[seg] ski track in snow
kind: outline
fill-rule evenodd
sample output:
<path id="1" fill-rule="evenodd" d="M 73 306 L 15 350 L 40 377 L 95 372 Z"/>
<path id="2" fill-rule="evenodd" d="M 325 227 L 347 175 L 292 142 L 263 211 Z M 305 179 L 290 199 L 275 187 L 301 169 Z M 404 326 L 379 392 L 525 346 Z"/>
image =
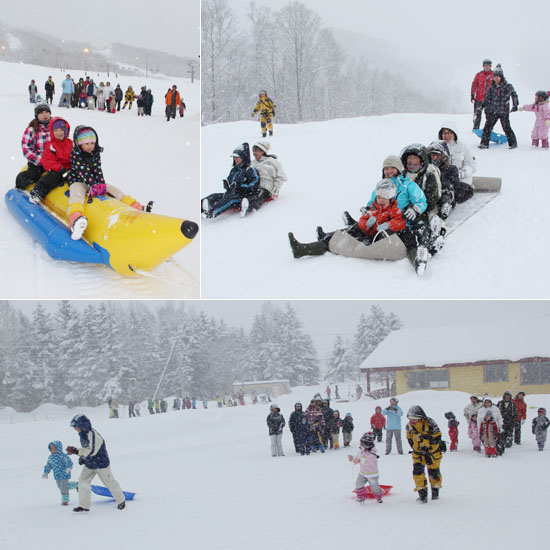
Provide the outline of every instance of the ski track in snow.
<path id="1" fill-rule="evenodd" d="M 397 114 L 291 125 L 275 124 L 275 137 L 270 138 L 273 153 L 278 155 L 289 178 L 279 198 L 242 219 L 233 212 L 202 223 L 202 297 L 211 298 L 549 298 L 546 276 L 550 268 L 546 206 L 549 194 L 547 171 L 550 152 L 530 149 L 530 135 L 534 120 L 532 113 L 511 113 L 512 126 L 518 138 L 519 149 L 510 151 L 506 145 L 492 146 L 486 151 L 477 150 L 479 139 L 471 131 L 471 115 Z M 295 260 L 292 256 L 287 235 L 291 230 L 302 243 L 316 240 L 315 227 L 320 224 L 326 231 L 342 227 L 341 214 L 346 209 L 356 218 L 380 178 L 383 158 L 414 142 L 428 144 L 435 139 L 442 123 L 450 118 L 458 122 L 459 138 L 470 146 L 479 166 L 475 175 L 503 177 L 503 187 L 499 195 L 449 236 L 443 250 L 431 260 L 423 277 L 416 276 L 408 260 L 397 262 L 380 262 L 340 257 L 332 254 Z M 249 141 L 250 145 L 259 140 L 259 123 L 246 121 L 203 127 L 202 196 L 222 190 L 221 182 L 231 167 L 230 153 L 240 142 Z"/>
<path id="2" fill-rule="evenodd" d="M 200 152 L 199 89 L 200 83 L 182 79 L 129 77 L 90 73 L 97 83 L 109 80 L 113 86 L 120 83 L 124 92 L 129 84 L 137 91 L 145 84 L 152 89 L 154 100 L 151 117 L 138 117 L 135 102 L 131 111 L 125 109 L 113 115 L 98 111 L 58 108 L 61 83 L 67 73 L 45 67 L 0 62 L 0 79 L 9 83 L 0 94 L 0 108 L 5 130 L 0 137 L 3 154 L 1 163 L 4 176 L 0 209 L 0 259 L 5 298 L 61 298 L 65 299 L 154 298 L 199 298 L 200 232 L 193 242 L 175 255 L 176 261 L 188 270 L 191 276 L 169 262 L 157 267 L 151 276 L 124 277 L 102 265 L 84 264 L 54 260 L 32 238 L 6 208 L 3 195 L 13 186 L 16 174 L 26 164 L 21 152 L 20 142 L 24 129 L 33 116 L 34 105 L 29 103 L 27 89 L 31 79 L 35 79 L 43 97 L 43 85 L 49 75 L 53 76 L 56 88 L 51 115 L 66 118 L 71 126 L 71 133 L 78 124 L 89 124 L 98 130 L 100 144 L 104 149 L 102 163 L 106 179 L 144 204 L 149 200 L 155 200 L 154 212 L 200 222 L 199 198 L 200 176 L 199 156 Z M 187 106 L 185 117 L 167 122 L 164 116 L 164 95 L 173 82 L 177 84 Z M 68 70 L 72 77 L 77 79 L 85 73 L 81 70 Z"/>
<path id="3" fill-rule="evenodd" d="M 458 452 L 446 452 L 441 465 L 443 484 L 440 501 L 417 505 L 408 444 L 403 436 L 404 455 L 384 455 L 385 443 L 378 443 L 380 483 L 394 487 L 381 505 L 370 499 L 362 506 L 351 499 L 357 470 L 345 457 L 356 452 L 361 434 L 370 429 L 369 420 L 377 405 L 386 406 L 388 401 L 363 398 L 358 402 L 331 402 L 343 414 L 351 412 L 356 423 L 350 448 L 302 457 L 295 454 L 288 426 L 283 430 L 284 457 L 272 458 L 266 420 L 269 404 L 219 409 L 212 400 L 208 410 L 198 409 L 150 416 L 142 402 L 142 418 L 127 419 L 127 407 L 121 407 L 121 420 L 108 419 L 108 407 L 70 409 L 44 404 L 32 413 L 18 413 L 7 407 L 0 410 L 0 436 L 14 451 L 1 454 L 0 463 L 5 497 L 0 502 L 3 527 L 0 538 L 3 547 L 58 549 L 60 527 L 66 540 L 78 540 L 81 550 L 96 549 L 97 538 L 82 537 L 83 530 L 103 533 L 109 539 L 106 546 L 143 549 L 174 543 L 190 548 L 230 550 L 348 548 L 371 547 L 393 549 L 463 550 L 471 546 L 510 548 L 539 546 L 543 540 L 547 498 L 550 482 L 546 473 L 550 447 L 539 453 L 529 427 L 539 405 L 550 409 L 549 395 L 528 395 L 528 417 L 522 431 L 522 445 L 508 449 L 502 458 L 488 459 L 473 451 L 462 413 L 470 395 L 453 391 L 416 391 L 398 397 L 405 413 L 412 404 L 419 404 L 438 424 L 445 440 L 449 441 L 445 412 L 452 410 L 460 421 Z M 114 475 L 124 489 L 138 493 L 121 513 L 112 500 L 93 495 L 91 512 L 84 516 L 71 512 L 78 499 L 73 491 L 69 509 L 59 506 L 60 496 L 51 474 L 48 480 L 39 479 L 48 455 L 47 444 L 56 438 L 66 445 L 78 445 L 78 437 L 68 424 L 76 413 L 86 413 L 106 441 Z M 324 386 L 293 388 L 293 394 L 276 397 L 287 423 L 296 400 L 306 404 L 315 392 L 323 392 Z M 81 470 L 74 459 L 73 480 Z"/>

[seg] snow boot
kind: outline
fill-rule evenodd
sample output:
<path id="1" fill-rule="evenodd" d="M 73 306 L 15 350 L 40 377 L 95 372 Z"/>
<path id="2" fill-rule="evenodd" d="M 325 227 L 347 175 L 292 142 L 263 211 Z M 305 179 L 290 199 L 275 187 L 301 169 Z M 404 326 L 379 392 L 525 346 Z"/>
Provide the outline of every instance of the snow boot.
<path id="1" fill-rule="evenodd" d="M 34 188 L 30 191 L 29 201 L 34 204 L 40 204 L 42 200 L 42 198 Z"/>
<path id="2" fill-rule="evenodd" d="M 327 245 L 324 241 L 317 241 L 310 243 L 301 243 L 295 239 L 293 233 L 288 233 L 289 239 L 294 258 L 300 258 L 304 256 L 311 256 L 324 255 L 328 248 Z"/>
<path id="3" fill-rule="evenodd" d="M 431 496 L 432 500 L 438 500 L 439 498 L 439 488 L 436 488 L 432 487 L 431 492 Z"/>
<path id="4" fill-rule="evenodd" d="M 416 253 L 414 257 L 414 262 L 413 262 L 417 275 L 422 275 L 425 271 L 429 258 L 428 249 L 424 246 L 420 246 L 416 249 Z"/>
<path id="5" fill-rule="evenodd" d="M 262 133 L 262 137 L 264 138 L 267 137 L 267 133 Z"/>
<path id="6" fill-rule="evenodd" d="M 76 512 L 89 512 L 89 509 L 84 508 L 80 506 L 73 508 L 73 511 Z"/>
<path id="7" fill-rule="evenodd" d="M 273 136 L 273 131 L 269 131 L 269 136 Z"/>
<path id="8" fill-rule="evenodd" d="M 511 149 L 517 149 L 518 145 L 517 147 L 517 144 L 513 143 L 515 144 L 510 144 L 508 148 Z"/>
<path id="9" fill-rule="evenodd" d="M 482 143 L 477 147 L 480 149 L 487 149 L 490 147 L 487 145 Z"/>
<path id="10" fill-rule="evenodd" d="M 151 201 L 147 201 L 149 202 L 145 205 L 144 210 L 146 212 L 152 212 L 153 208 L 154 202 L 152 199 Z"/>
<path id="11" fill-rule="evenodd" d="M 541 145 L 543 149 L 548 149 L 549 147 L 549 140 L 547 139 L 542 139 L 541 141 Z"/>
<path id="12" fill-rule="evenodd" d="M 119 510 L 123 510 L 125 507 L 125 500 L 123 501 L 119 504 L 118 503 L 117 507 Z"/>
<path id="13" fill-rule="evenodd" d="M 418 497 L 416 500 L 417 502 L 422 504 L 428 502 L 428 496 L 427 489 L 425 488 L 423 489 L 419 489 L 418 492 Z"/>
<path id="14" fill-rule="evenodd" d="M 352 226 L 356 224 L 357 222 L 349 213 L 348 211 L 344 211 L 342 215 L 343 220 L 344 224 L 348 226 Z"/>
<path id="15" fill-rule="evenodd" d="M 241 218 L 245 217 L 249 209 L 250 205 L 249 201 L 247 198 L 243 198 L 241 201 L 241 205 L 240 216 Z"/>
<path id="16" fill-rule="evenodd" d="M 380 492 L 374 495 L 374 496 L 377 501 L 377 503 L 383 503 L 382 495 L 383 495 L 382 491 L 380 491 Z"/>
<path id="17" fill-rule="evenodd" d="M 532 139 L 532 147 L 537 148 L 538 148 L 539 142 L 539 140 L 537 139 Z"/>
<path id="18" fill-rule="evenodd" d="M 85 230 L 87 226 L 88 220 L 81 212 L 76 211 L 69 215 L 69 227 L 71 231 L 71 240 L 77 240 L 81 239 L 82 235 Z"/>
<path id="19" fill-rule="evenodd" d="M 357 502 L 362 503 L 366 500 L 366 489 L 367 488 L 363 487 L 362 488 L 354 490 L 357 496 Z"/>
<path id="20" fill-rule="evenodd" d="M 201 204 L 201 208 L 202 212 L 201 213 L 203 218 L 210 218 L 212 217 L 211 208 L 209 202 L 210 201 L 206 198 L 202 200 Z"/>

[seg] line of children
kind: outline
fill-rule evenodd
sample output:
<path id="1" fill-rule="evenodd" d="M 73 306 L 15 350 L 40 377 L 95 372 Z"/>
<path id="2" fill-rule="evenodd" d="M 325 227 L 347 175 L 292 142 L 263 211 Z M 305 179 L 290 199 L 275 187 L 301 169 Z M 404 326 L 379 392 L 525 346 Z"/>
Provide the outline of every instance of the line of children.
<path id="1" fill-rule="evenodd" d="M 347 455 L 348 460 L 354 464 L 360 464 L 360 470 L 357 476 L 355 484 L 355 492 L 357 496 L 357 501 L 363 503 L 367 497 L 366 484 L 368 483 L 374 496 L 378 503 L 382 503 L 382 491 L 379 484 L 378 457 L 376 448 L 374 444 L 375 437 L 373 432 L 367 432 L 361 437 L 360 442 L 359 451 L 357 455 Z"/>
<path id="2" fill-rule="evenodd" d="M 61 505 L 66 506 L 69 504 L 69 491 L 77 488 L 77 482 L 70 481 L 73 464 L 71 457 L 63 452 L 63 447 L 61 441 L 56 440 L 49 443 L 48 446 L 50 453 L 43 471 L 42 478 L 47 479 L 50 472 L 53 471 L 54 479 L 61 494 Z"/>

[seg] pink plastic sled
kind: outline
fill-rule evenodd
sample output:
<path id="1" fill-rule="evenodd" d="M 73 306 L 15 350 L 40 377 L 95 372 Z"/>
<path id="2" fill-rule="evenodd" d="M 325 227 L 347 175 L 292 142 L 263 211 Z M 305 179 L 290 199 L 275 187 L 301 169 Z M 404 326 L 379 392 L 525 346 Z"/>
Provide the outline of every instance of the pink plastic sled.
<path id="1" fill-rule="evenodd" d="M 382 496 L 384 496 L 388 495 L 393 487 L 393 486 L 384 485 L 380 485 L 380 487 L 382 491 Z M 375 497 L 373 494 L 370 486 L 366 486 L 366 498 L 370 499 L 374 499 Z M 354 493 L 356 493 L 356 490 L 353 490 Z"/>

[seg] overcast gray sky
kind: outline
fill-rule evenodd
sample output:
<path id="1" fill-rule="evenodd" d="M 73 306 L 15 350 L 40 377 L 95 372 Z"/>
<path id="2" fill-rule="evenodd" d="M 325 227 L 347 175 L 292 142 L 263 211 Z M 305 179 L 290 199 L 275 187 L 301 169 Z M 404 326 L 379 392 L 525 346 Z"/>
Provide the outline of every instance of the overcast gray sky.
<path id="1" fill-rule="evenodd" d="M 550 301 L 474 301 L 458 300 L 450 301 L 436 300 L 410 301 L 392 300 L 384 301 L 352 300 L 296 300 L 290 302 L 296 310 L 306 330 L 313 338 L 317 348 L 323 357 L 330 353 L 335 335 L 340 334 L 346 338 L 352 338 L 361 313 L 368 314 L 372 304 L 379 305 L 387 313 L 392 312 L 399 316 L 407 328 L 475 323 L 512 321 L 517 323 L 519 328 L 522 322 L 543 317 L 550 318 Z M 254 315 L 259 312 L 263 301 L 249 300 L 207 300 L 199 301 L 187 300 L 185 306 L 204 310 L 207 314 L 223 319 L 231 326 L 243 326 L 247 331 L 251 326 Z M 13 306 L 30 315 L 35 307 L 37 301 L 11 301 Z M 57 309 L 57 301 L 43 301 L 41 302 L 51 313 Z M 152 311 L 164 302 L 157 301 L 144 301 Z M 73 301 L 74 305 L 83 310 L 89 301 Z M 286 301 L 275 301 L 283 308 Z"/>
<path id="2" fill-rule="evenodd" d="M 200 0 L 169 0 L 157 3 L 150 0 L 133 0 L 126 2 L 111 0 L 91 0 L 91 2 L 70 0 L 25 0 L 21 3 L 16 1 L 2 0 L 0 7 L 0 20 L 6 24 L 18 28 L 39 30 L 62 39 L 88 41 L 97 46 L 107 43 L 116 42 L 158 50 L 186 57 L 196 58 L 200 51 Z"/>

